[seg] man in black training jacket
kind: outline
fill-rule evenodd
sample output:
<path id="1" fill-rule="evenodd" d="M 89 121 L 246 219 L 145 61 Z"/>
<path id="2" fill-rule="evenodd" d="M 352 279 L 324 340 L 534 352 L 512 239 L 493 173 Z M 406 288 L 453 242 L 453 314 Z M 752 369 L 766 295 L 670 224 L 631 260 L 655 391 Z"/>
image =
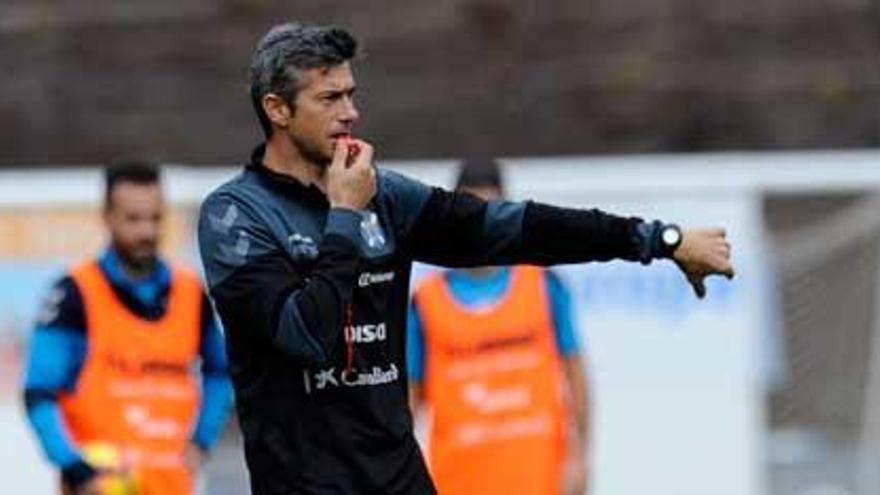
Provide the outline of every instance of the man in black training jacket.
<path id="1" fill-rule="evenodd" d="M 560 208 L 534 202 L 482 201 L 471 195 L 442 190 L 373 166 L 373 146 L 350 136 L 359 115 L 353 100 L 355 85 L 350 64 L 358 44 L 347 31 L 335 28 L 286 24 L 272 28 L 258 44 L 251 63 L 251 98 L 267 140 L 255 149 L 243 172 L 211 193 L 200 209 L 199 242 L 211 293 L 225 327 L 232 375 L 253 494 L 428 494 L 436 492 L 413 434 L 408 406 L 404 342 L 410 270 L 413 260 L 454 267 L 523 263 L 542 265 L 620 259 L 650 263 L 653 259 L 672 258 L 702 298 L 704 277 L 711 274 L 734 275 L 723 229 L 679 229 L 676 225 L 610 215 L 600 211 Z"/>

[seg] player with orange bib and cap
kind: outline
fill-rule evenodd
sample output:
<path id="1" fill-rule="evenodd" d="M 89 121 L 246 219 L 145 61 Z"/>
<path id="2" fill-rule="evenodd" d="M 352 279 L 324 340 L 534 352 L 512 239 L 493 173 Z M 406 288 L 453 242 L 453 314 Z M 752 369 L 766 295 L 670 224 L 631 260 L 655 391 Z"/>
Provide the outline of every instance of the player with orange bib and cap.
<path id="1" fill-rule="evenodd" d="M 524 494 L 529 495 L 583 494 L 586 490 L 588 466 L 588 396 L 585 369 L 572 319 L 569 295 L 559 279 L 549 270 L 531 266 L 473 268 L 431 274 L 417 286 L 408 318 L 408 364 L 412 410 L 417 415 L 425 405 L 430 414 L 428 462 L 439 493 L 450 495 Z M 503 187 L 499 165 L 492 159 L 471 159 L 462 164 L 456 188 L 488 201 L 502 198 Z"/>
<path id="2" fill-rule="evenodd" d="M 76 264 L 53 288 L 41 309 L 31 342 L 24 380 L 24 396 L 28 418 L 47 457 L 61 471 L 61 493 L 72 495 L 188 495 L 194 492 L 194 476 L 204 454 L 215 444 L 225 424 L 232 400 L 223 340 L 198 277 L 187 269 L 167 264 L 157 253 L 163 210 L 158 168 L 148 163 L 128 163 L 107 169 L 104 220 L 112 242 L 100 257 Z"/>

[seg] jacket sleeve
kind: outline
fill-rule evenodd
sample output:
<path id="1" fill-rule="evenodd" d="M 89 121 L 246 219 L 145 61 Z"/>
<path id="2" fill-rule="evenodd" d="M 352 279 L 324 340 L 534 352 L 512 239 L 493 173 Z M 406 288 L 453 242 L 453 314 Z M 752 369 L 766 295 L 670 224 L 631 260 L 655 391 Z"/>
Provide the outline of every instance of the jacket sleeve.
<path id="1" fill-rule="evenodd" d="M 86 323 L 81 297 L 73 280 L 68 275 L 56 283 L 41 307 L 29 346 L 23 381 L 23 396 L 27 418 L 45 455 L 61 472 L 65 480 L 76 485 L 89 479 L 95 475 L 94 469 L 85 462 L 64 421 L 59 403 L 59 394 L 75 388 L 87 351 Z"/>
<path id="2" fill-rule="evenodd" d="M 659 234 L 663 224 L 657 221 L 648 223 L 637 217 L 621 217 L 595 209 L 563 208 L 536 202 L 484 201 L 470 194 L 430 187 L 398 174 L 386 171 L 384 182 L 401 213 L 396 225 L 412 257 L 417 260 L 450 267 L 460 267 L 522 263 L 547 265 L 618 259 L 648 263 L 653 259 L 661 257 Z"/>
<path id="3" fill-rule="evenodd" d="M 222 434 L 232 408 L 233 392 L 229 376 L 225 348 L 221 332 L 216 322 L 212 308 L 207 296 L 203 294 L 202 299 L 201 333 L 200 346 L 202 399 L 198 417 L 192 437 L 193 442 L 206 452 L 212 449 Z"/>
<path id="4" fill-rule="evenodd" d="M 360 257 L 357 245 L 361 216 L 356 212 L 343 209 L 330 209 L 322 241 L 312 248 L 316 251 L 307 274 L 302 265 L 275 242 L 257 211 L 240 198 L 227 193 L 214 193 L 202 205 L 199 223 L 199 244 L 210 293 L 215 303 L 230 342 L 244 341 L 257 346 L 271 346 L 308 367 L 326 363 L 329 351 L 341 334 L 344 309 L 350 303 Z M 246 347 L 230 346 L 230 352 Z"/>

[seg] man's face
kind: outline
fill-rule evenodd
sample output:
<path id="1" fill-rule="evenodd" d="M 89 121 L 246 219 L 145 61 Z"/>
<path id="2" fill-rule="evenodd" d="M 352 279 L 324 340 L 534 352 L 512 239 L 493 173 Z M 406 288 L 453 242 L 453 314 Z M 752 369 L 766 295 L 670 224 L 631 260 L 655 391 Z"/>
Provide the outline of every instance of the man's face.
<path id="1" fill-rule="evenodd" d="M 161 226 L 163 203 L 159 184 L 140 184 L 128 182 L 119 182 L 114 185 L 104 215 L 105 223 L 109 231 L 113 243 L 124 263 L 137 270 L 150 269 L 156 260 Z"/>
<path id="2" fill-rule="evenodd" d="M 307 71 L 305 84 L 299 91 L 295 101 L 292 120 L 287 130 L 293 143 L 304 157 L 319 165 L 326 166 L 331 162 L 336 140 L 343 136 L 350 135 L 359 115 L 353 101 L 355 85 L 349 62 L 332 67 L 311 69 Z"/>

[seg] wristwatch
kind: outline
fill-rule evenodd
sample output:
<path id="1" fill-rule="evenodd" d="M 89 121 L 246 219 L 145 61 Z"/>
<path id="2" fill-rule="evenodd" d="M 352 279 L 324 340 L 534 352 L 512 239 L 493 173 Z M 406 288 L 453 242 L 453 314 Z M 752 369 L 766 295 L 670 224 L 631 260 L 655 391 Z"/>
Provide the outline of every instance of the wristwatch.
<path id="1" fill-rule="evenodd" d="M 666 224 L 661 228 L 660 235 L 660 242 L 663 255 L 667 257 L 672 257 L 673 254 L 682 242 L 683 238 L 682 232 L 679 226 L 674 224 Z"/>

